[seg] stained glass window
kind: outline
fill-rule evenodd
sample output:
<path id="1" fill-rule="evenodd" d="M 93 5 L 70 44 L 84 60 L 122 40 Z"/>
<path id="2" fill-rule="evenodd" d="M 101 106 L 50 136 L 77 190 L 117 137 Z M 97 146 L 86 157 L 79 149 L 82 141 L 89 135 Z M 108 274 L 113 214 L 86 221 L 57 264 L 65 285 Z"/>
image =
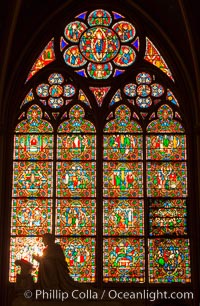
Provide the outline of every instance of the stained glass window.
<path id="1" fill-rule="evenodd" d="M 187 140 L 184 116 L 180 109 L 181 97 L 175 89 L 174 79 L 170 69 L 160 52 L 160 48 L 138 30 L 135 22 L 117 12 L 100 9 L 81 12 L 66 24 L 58 39 L 52 39 L 34 63 L 26 81 L 26 86 L 30 84 L 20 104 L 20 112 L 14 134 L 13 162 L 12 204 L 10 255 L 10 282 L 15 281 L 17 269 L 14 260 L 22 258 L 32 261 L 36 268 L 33 279 L 37 280 L 37 263 L 32 260 L 32 253 L 42 254 L 43 246 L 41 237 L 44 232 L 53 232 L 56 237 L 56 242 L 62 245 L 71 276 L 78 282 L 96 282 L 99 286 L 108 282 L 119 283 L 137 283 L 145 285 L 149 283 L 191 283 L 189 230 L 188 221 L 188 171 Z M 34 76 L 34 84 L 29 80 Z M 168 77 L 168 83 L 163 82 Z"/>
<path id="2" fill-rule="evenodd" d="M 70 244 L 69 250 L 66 248 L 66 260 L 74 249 L 70 246 L 73 240 L 74 248 L 81 251 L 73 260 L 73 265 L 71 258 L 69 264 L 71 273 L 75 280 L 95 282 L 96 207 L 96 162 L 96 138 L 94 125 L 89 121 L 84 119 L 85 115 L 84 109 L 79 105 L 72 106 L 67 116 L 68 120 L 61 122 L 58 128 L 58 133 L 54 136 L 53 129 L 50 123 L 42 118 L 44 114 L 41 108 L 34 103 L 28 110 L 25 120 L 20 121 L 15 130 L 13 174 L 13 190 L 11 240 L 11 269 L 10 280 L 14 281 L 16 270 L 14 259 L 22 257 L 32 262 L 36 266 L 35 279 L 37 279 L 37 263 L 32 260 L 31 253 L 41 254 L 43 246 L 38 237 L 47 232 L 54 232 L 51 223 L 55 223 L 55 233 L 58 241 Z M 62 84 L 64 80 L 62 75 L 53 73 L 48 80 L 50 84 Z M 38 96 L 47 97 L 44 87 L 50 85 L 39 85 L 36 89 Z M 28 245 L 23 250 L 19 250 L 22 244 Z M 56 183 L 56 194 L 52 187 Z M 79 238 L 69 238 L 78 234 Z M 53 153 L 56 146 L 57 156 Z M 56 180 L 54 176 L 54 167 L 56 171 Z M 66 96 L 63 89 L 62 96 Z M 91 242 L 91 248 L 87 247 Z"/>
<path id="3" fill-rule="evenodd" d="M 44 233 L 52 231 L 52 208 L 53 180 L 52 176 L 53 170 L 53 150 L 54 146 L 53 129 L 50 123 L 42 119 L 42 110 L 38 105 L 34 104 L 28 109 L 25 120 L 20 121 L 15 130 L 14 143 L 13 181 L 12 200 L 11 242 L 10 280 L 14 281 L 16 272 L 15 259 L 23 258 L 32 262 L 32 253 L 42 254 L 42 240 L 37 237 Z M 37 278 L 37 269 L 34 274 Z M 34 260 L 34 265 L 37 267 L 37 264 Z"/>
<path id="4" fill-rule="evenodd" d="M 104 131 L 104 150 L 103 154 L 104 162 L 103 192 L 104 200 L 104 237 L 111 236 L 110 238 L 104 238 L 104 269 L 103 273 L 104 281 L 121 282 L 144 282 L 145 277 L 143 268 L 145 252 L 144 251 L 144 239 L 138 239 L 139 236 L 143 236 L 144 232 L 144 215 L 143 192 L 143 140 L 142 129 L 138 122 L 131 119 L 131 113 L 129 108 L 122 104 L 115 110 L 115 119 L 107 122 Z M 125 235 L 130 237 L 121 239 Z M 135 235 L 138 238 L 130 238 Z"/>
<path id="5" fill-rule="evenodd" d="M 85 115 L 84 109 L 79 105 L 74 105 L 69 112 L 69 119 L 62 122 L 58 127 L 57 142 L 56 185 L 57 192 L 56 207 L 55 230 L 57 237 L 62 236 L 62 238 L 58 238 L 62 246 L 63 246 L 71 275 L 75 280 L 83 282 L 94 282 L 96 278 L 95 255 L 96 235 L 96 145 L 95 126 L 89 121 L 84 119 Z M 84 239 L 82 236 L 88 236 Z"/>
<path id="6" fill-rule="evenodd" d="M 146 138 L 147 176 L 147 194 L 149 197 L 149 234 L 154 237 L 158 236 L 166 238 L 157 238 L 149 239 L 149 281 L 154 283 L 161 282 L 167 283 L 174 282 L 190 282 L 190 267 L 189 242 L 186 238 L 171 239 L 165 237 L 183 236 L 187 236 L 187 218 L 186 201 L 188 192 L 187 189 L 187 174 L 186 151 L 186 138 L 184 134 L 184 129 L 180 121 L 177 121 L 174 110 L 164 103 L 157 111 L 157 119 L 151 121 L 147 128 L 148 133 Z"/>

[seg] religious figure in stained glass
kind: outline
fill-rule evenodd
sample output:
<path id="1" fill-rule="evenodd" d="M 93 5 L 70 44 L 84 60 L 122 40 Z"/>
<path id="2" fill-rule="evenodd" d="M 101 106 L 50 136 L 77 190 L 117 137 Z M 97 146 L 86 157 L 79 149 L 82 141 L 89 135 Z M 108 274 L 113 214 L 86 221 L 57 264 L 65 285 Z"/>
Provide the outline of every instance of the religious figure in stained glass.
<path id="1" fill-rule="evenodd" d="M 54 42 L 54 38 L 51 39 L 51 40 L 46 46 L 37 59 L 29 72 L 26 82 L 32 78 L 38 71 L 48 65 L 55 60 Z"/>
<path id="2" fill-rule="evenodd" d="M 96 232 L 95 224 L 96 216 L 95 214 L 96 210 L 95 204 L 95 200 L 87 199 L 82 200 L 69 199 L 65 200 L 61 199 L 62 200 L 57 200 L 56 215 L 56 233 L 63 235 L 94 235 Z"/>
<path id="3" fill-rule="evenodd" d="M 117 23 L 112 28 L 116 31 L 120 38 L 122 42 L 126 42 L 130 40 L 132 40 L 135 35 L 135 29 L 131 23 L 123 21 L 121 21 Z"/>
<path id="4" fill-rule="evenodd" d="M 53 138 L 52 135 L 26 134 L 17 134 L 15 137 L 15 146 L 14 157 L 15 159 L 24 160 L 42 160 L 50 159 L 52 158 L 53 150 L 53 141 L 52 143 Z"/>
<path id="5" fill-rule="evenodd" d="M 89 14 L 88 18 L 88 22 L 90 26 L 101 25 L 105 26 L 109 26 L 111 24 L 112 20 L 112 18 L 109 12 L 106 11 L 101 9 L 97 9 Z"/>
<path id="6" fill-rule="evenodd" d="M 109 163 L 104 163 L 104 196 L 126 196 L 130 197 L 133 196 L 137 196 L 141 197 L 143 193 L 142 190 L 142 163 L 132 163 L 128 164 L 122 163 L 116 163 L 107 162 Z"/>
<path id="7" fill-rule="evenodd" d="M 162 239 L 157 238 L 155 239 L 149 240 L 149 250 L 150 270 L 149 281 L 156 283 L 162 282 L 167 283 L 179 282 L 183 283 L 190 282 L 190 270 L 189 266 L 190 262 L 189 249 L 189 243 L 188 239 L 183 239 L 179 238 L 175 239 L 166 239 L 162 238 Z"/>
<path id="8" fill-rule="evenodd" d="M 93 62 L 102 63 L 106 62 L 114 58 L 118 52 L 119 46 L 119 42 L 118 38 L 114 32 L 111 29 L 99 27 L 94 27 L 89 30 L 85 32 L 81 38 L 80 43 L 80 50 L 82 54 L 83 54 L 85 58 Z"/>
<path id="9" fill-rule="evenodd" d="M 70 41 L 74 42 L 78 42 L 82 34 L 87 28 L 87 27 L 84 23 L 79 21 L 74 21 L 76 22 L 71 22 L 70 25 L 69 23 L 65 29 L 65 35 Z"/>
<path id="10" fill-rule="evenodd" d="M 152 42 L 147 36 L 146 38 L 146 49 L 144 59 L 147 61 L 151 63 L 163 71 L 168 77 L 174 81 L 174 79 L 170 70 L 168 66 L 158 50 Z"/>
<path id="11" fill-rule="evenodd" d="M 107 160 L 135 160 L 142 159 L 142 136 L 127 134 L 118 134 L 114 135 L 104 135 L 104 159 Z"/>
<path id="12" fill-rule="evenodd" d="M 121 282 L 135 282 L 144 283 L 144 243 L 143 239 L 138 239 L 130 238 L 126 239 L 120 238 L 108 238 L 104 240 L 104 281 Z"/>
<path id="13" fill-rule="evenodd" d="M 185 160 L 186 158 L 186 140 L 185 135 L 176 135 L 162 134 L 159 134 L 155 135 L 147 136 L 147 157 L 148 159 L 161 160 Z"/>
<path id="14" fill-rule="evenodd" d="M 156 162 L 152 163 L 147 163 L 147 171 L 148 179 L 147 177 L 148 195 L 151 196 L 187 196 L 187 186 L 186 163 L 161 163 L 157 164 Z"/>
<path id="15" fill-rule="evenodd" d="M 51 196 L 52 192 L 52 164 L 47 162 L 39 162 L 35 163 L 25 162 L 20 162 L 14 163 L 14 177 L 13 196 L 23 196 L 27 197 L 40 196 L 44 197 Z"/>
<path id="16" fill-rule="evenodd" d="M 51 200 L 44 199 L 40 199 L 34 198 L 36 199 L 13 199 L 12 210 L 13 218 L 11 226 L 11 233 L 14 235 L 22 235 L 26 236 L 31 235 L 39 235 L 44 234 L 46 230 L 51 231 L 52 222 L 51 205 Z"/>
<path id="17" fill-rule="evenodd" d="M 59 135 L 57 139 L 58 143 L 58 159 L 67 160 L 65 159 L 72 160 L 79 160 L 83 159 L 84 160 L 88 160 L 95 159 L 96 148 L 95 141 L 95 136 L 93 135 L 79 135 L 76 134 L 72 135 Z"/>
<path id="18" fill-rule="evenodd" d="M 143 211 L 144 209 L 142 200 L 114 200 L 109 200 L 104 200 L 104 235 L 110 235 L 114 236 L 123 235 L 129 236 L 130 235 L 144 235 L 144 220 Z"/>
<path id="19" fill-rule="evenodd" d="M 82 164 L 78 163 L 64 162 L 62 163 L 57 163 L 57 192 L 58 196 L 83 196 L 81 197 L 90 196 L 94 196 L 95 194 L 95 163 L 88 163 Z"/>

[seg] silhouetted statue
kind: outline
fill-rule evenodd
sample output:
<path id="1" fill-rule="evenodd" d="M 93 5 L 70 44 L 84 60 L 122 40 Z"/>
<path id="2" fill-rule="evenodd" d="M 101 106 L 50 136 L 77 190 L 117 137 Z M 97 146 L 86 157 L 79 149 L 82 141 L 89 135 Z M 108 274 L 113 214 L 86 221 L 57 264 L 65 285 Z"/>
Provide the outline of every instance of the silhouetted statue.
<path id="1" fill-rule="evenodd" d="M 24 293 L 25 290 L 33 290 L 34 288 L 34 284 L 33 277 L 31 274 L 34 269 L 32 264 L 29 262 L 23 259 L 19 259 L 21 260 L 16 260 L 15 263 L 16 265 L 21 267 L 21 271 L 18 275 L 17 273 L 15 288 L 16 293 L 21 294 L 19 293 Z"/>
<path id="2" fill-rule="evenodd" d="M 53 235 L 49 233 L 43 234 L 43 242 L 46 247 L 43 252 L 43 256 L 40 256 L 33 254 L 33 258 L 39 262 L 38 280 L 38 284 L 40 288 L 45 289 L 54 289 L 69 290 L 71 286 L 75 285 L 77 283 L 70 277 L 67 264 L 65 260 L 65 256 L 61 246 L 54 241 L 55 239 Z"/>

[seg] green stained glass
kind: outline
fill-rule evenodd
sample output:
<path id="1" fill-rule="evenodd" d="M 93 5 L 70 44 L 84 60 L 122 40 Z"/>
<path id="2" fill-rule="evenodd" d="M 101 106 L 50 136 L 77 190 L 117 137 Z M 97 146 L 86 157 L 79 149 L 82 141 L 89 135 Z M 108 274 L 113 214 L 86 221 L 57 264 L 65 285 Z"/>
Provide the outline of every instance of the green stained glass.
<path id="1" fill-rule="evenodd" d="M 133 199 L 119 200 L 104 200 L 104 235 L 112 235 L 116 236 L 121 235 L 135 235 L 139 236 L 144 234 L 144 205 L 142 200 Z"/>
<path id="2" fill-rule="evenodd" d="M 156 239 L 149 239 L 149 279 L 150 283 L 187 283 L 191 282 L 190 262 L 189 245 L 189 240 L 181 238 L 174 239 L 170 239 L 158 238 Z"/>
<path id="3" fill-rule="evenodd" d="M 111 15 L 105 10 L 99 9 L 90 13 L 88 17 L 88 22 L 90 26 L 101 25 L 105 26 L 109 26 L 111 24 L 112 20 Z"/>
<path id="4" fill-rule="evenodd" d="M 130 110 L 127 106 L 123 105 L 121 105 L 116 109 L 115 114 L 115 120 L 108 121 L 104 129 L 104 132 L 111 133 L 118 132 L 135 133 L 142 132 L 141 126 L 136 122 L 135 121 L 131 121 L 131 114 Z"/>
<path id="5" fill-rule="evenodd" d="M 142 136 L 138 135 L 124 134 L 118 134 L 116 135 L 104 135 L 104 159 L 107 160 L 141 160 L 142 158 L 143 153 L 142 149 L 143 145 L 143 140 Z"/>
<path id="6" fill-rule="evenodd" d="M 40 235 L 46 232 L 51 232 L 52 228 L 52 210 L 51 212 L 52 205 L 52 201 L 45 199 L 34 199 L 13 199 L 12 206 L 12 214 L 11 235 Z"/>
<path id="7" fill-rule="evenodd" d="M 35 260 L 34 261 L 32 255 L 35 254 L 41 256 L 43 252 L 44 246 L 42 242 L 42 238 L 40 237 L 13 237 L 15 238 L 11 238 L 10 245 L 10 271 L 9 278 L 10 282 L 15 282 L 16 280 L 16 275 L 18 271 L 19 273 L 19 267 L 15 265 L 15 260 L 23 259 L 28 261 L 32 263 L 33 264 L 35 269 L 32 273 L 33 277 L 34 277 L 34 281 L 37 281 L 39 263 Z"/>
<path id="8" fill-rule="evenodd" d="M 74 200 L 66 199 L 67 200 L 61 199 L 63 200 L 57 200 L 56 213 L 56 235 L 93 235 L 96 233 L 96 204 L 95 200 L 78 200 L 72 199 Z"/>
<path id="9" fill-rule="evenodd" d="M 95 196 L 96 178 L 96 164 L 93 162 L 78 163 L 68 162 L 57 162 L 57 196 L 71 197 L 75 196 L 76 197 L 91 197 Z"/>
<path id="10" fill-rule="evenodd" d="M 52 127 L 50 123 L 42 119 L 42 111 L 40 107 L 36 105 L 32 105 L 29 109 L 27 113 L 27 119 L 20 122 L 17 126 L 15 130 L 16 133 L 48 133 L 53 131 Z"/>
<path id="11" fill-rule="evenodd" d="M 19 160 L 45 160 L 52 159 L 53 157 L 53 136 L 51 135 L 25 134 L 17 134 L 15 135 L 14 150 L 14 159 Z"/>
<path id="12" fill-rule="evenodd" d="M 168 200 L 165 199 L 161 200 L 155 200 L 155 199 L 150 201 L 149 212 L 149 218 L 150 236 L 169 235 L 187 235 L 187 224 L 186 219 L 187 215 L 186 204 L 186 200 L 182 199 L 178 199 Z"/>
<path id="13" fill-rule="evenodd" d="M 103 271 L 103 276 L 104 282 L 112 281 L 113 282 L 122 282 L 124 283 L 129 282 L 140 283 L 144 283 L 145 279 L 145 260 L 144 239 L 128 238 L 108 238 L 104 240 L 104 245 L 103 260 L 104 264 Z"/>
<path id="14" fill-rule="evenodd" d="M 65 238 L 57 238 L 57 240 L 63 249 L 65 254 L 66 260 L 67 261 L 71 277 L 76 281 L 81 282 L 95 282 L 96 278 L 95 254 L 95 246 L 96 242 L 94 238 L 77 238 L 67 237 Z"/>
<path id="15" fill-rule="evenodd" d="M 158 197 L 161 196 L 179 197 L 183 197 L 187 196 L 187 170 L 186 163 L 182 162 L 161 162 L 163 163 L 155 162 L 147 162 L 147 192 L 148 196 Z"/>
<path id="16" fill-rule="evenodd" d="M 66 135 L 59 135 L 57 138 L 57 157 L 58 159 L 67 160 L 95 160 L 96 154 L 96 140 L 95 135 L 80 135 L 74 134 L 68 135 L 70 134 Z"/>
<path id="17" fill-rule="evenodd" d="M 75 133 L 86 132 L 93 133 L 95 132 L 95 128 L 93 124 L 89 121 L 88 120 L 84 120 L 83 118 L 85 115 L 85 113 L 82 107 L 78 105 L 76 105 L 72 107 L 69 113 L 69 120 L 67 121 L 62 122 L 60 126 L 58 128 L 58 132 L 61 133 L 71 133 L 71 132 Z"/>
<path id="18" fill-rule="evenodd" d="M 14 168 L 13 173 L 13 197 L 48 197 L 52 196 L 52 162 L 30 162 L 24 161 L 22 162 L 14 162 L 13 165 Z"/>
<path id="19" fill-rule="evenodd" d="M 172 133 L 184 133 L 185 130 L 184 129 L 180 122 L 173 119 L 173 112 L 171 108 L 168 105 L 164 104 L 159 108 L 157 113 L 158 119 L 154 120 L 151 122 L 149 124 L 147 128 L 147 132 L 159 133 L 163 133 L 167 132 Z"/>
<path id="20" fill-rule="evenodd" d="M 143 193 L 143 177 L 142 172 L 143 164 L 139 162 L 132 163 L 108 162 L 104 162 L 104 175 L 103 190 L 104 196 L 113 197 L 142 197 Z"/>
<path id="21" fill-rule="evenodd" d="M 147 159 L 162 160 L 185 160 L 186 158 L 186 139 L 185 135 L 179 135 L 159 134 L 157 135 L 151 135 L 146 137 L 147 155 Z"/>

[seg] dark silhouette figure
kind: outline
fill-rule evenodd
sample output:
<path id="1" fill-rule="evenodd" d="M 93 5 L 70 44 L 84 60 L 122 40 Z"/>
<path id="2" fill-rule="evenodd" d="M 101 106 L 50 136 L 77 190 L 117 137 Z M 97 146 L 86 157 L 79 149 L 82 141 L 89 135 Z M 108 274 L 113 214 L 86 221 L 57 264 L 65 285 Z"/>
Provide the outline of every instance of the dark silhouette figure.
<path id="1" fill-rule="evenodd" d="M 42 256 L 33 255 L 33 258 L 39 262 L 38 280 L 38 284 L 39 288 L 44 289 L 54 289 L 69 290 L 77 284 L 70 276 L 67 264 L 65 260 L 64 252 L 59 244 L 55 243 L 55 239 L 53 235 L 49 233 L 43 234 L 43 242 L 46 247 L 43 252 Z"/>
<path id="2" fill-rule="evenodd" d="M 26 289 L 30 290 L 34 289 L 34 284 L 33 277 L 31 274 L 34 269 L 32 264 L 29 262 L 23 259 L 19 259 L 21 260 L 16 260 L 15 263 L 16 265 L 21 267 L 21 271 L 20 274 L 17 274 L 15 288 L 15 292 L 18 294 L 23 294 Z"/>

